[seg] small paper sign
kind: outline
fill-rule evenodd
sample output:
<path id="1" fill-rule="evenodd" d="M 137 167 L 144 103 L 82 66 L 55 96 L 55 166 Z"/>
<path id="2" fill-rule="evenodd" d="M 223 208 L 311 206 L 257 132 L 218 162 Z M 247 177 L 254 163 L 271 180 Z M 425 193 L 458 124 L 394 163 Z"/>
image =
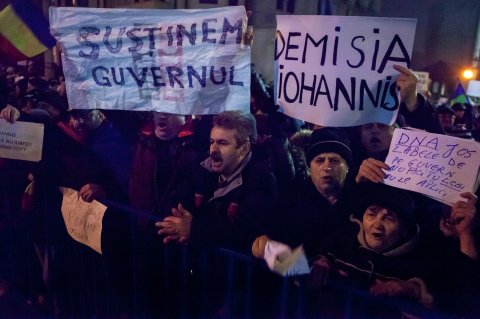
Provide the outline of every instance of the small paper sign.
<path id="1" fill-rule="evenodd" d="M 22 122 L 18 121 L 14 123 L 9 123 L 3 119 L 0 119 L 0 157 L 4 158 L 29 161 L 37 162 L 41 160 L 42 156 L 44 129 L 44 125 L 39 123 Z"/>
<path id="2" fill-rule="evenodd" d="M 101 243 L 102 221 L 107 207 L 99 202 L 95 200 L 89 203 L 84 201 L 79 195 L 78 191 L 69 188 L 59 187 L 63 195 L 62 207 L 61 209 L 67 231 L 73 239 L 90 247 L 102 255 Z"/>

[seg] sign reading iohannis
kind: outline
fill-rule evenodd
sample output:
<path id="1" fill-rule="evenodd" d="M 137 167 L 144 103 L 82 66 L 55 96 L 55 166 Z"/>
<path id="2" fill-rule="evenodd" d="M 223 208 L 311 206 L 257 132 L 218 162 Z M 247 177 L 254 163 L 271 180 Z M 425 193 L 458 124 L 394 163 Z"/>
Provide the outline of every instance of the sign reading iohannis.
<path id="1" fill-rule="evenodd" d="M 240 110 L 248 112 L 250 91 L 250 47 L 242 43 L 247 21 L 244 6 L 201 10 L 108 9 L 77 8 L 50 8 L 50 20 L 51 32 L 63 48 L 62 56 L 69 103 L 72 108 L 89 109 L 93 108 L 156 111 L 183 114 L 215 114 L 225 110 Z"/>
<path id="2" fill-rule="evenodd" d="M 326 126 L 351 126 L 374 122 L 390 124 L 395 120 L 399 105 L 396 81 L 398 74 L 391 65 L 397 64 L 409 67 L 411 59 L 416 23 L 415 19 L 405 19 L 365 17 L 315 16 L 277 16 L 277 27 L 275 57 L 277 71 L 275 86 L 277 103 L 283 108 L 286 114 L 299 119 Z"/>

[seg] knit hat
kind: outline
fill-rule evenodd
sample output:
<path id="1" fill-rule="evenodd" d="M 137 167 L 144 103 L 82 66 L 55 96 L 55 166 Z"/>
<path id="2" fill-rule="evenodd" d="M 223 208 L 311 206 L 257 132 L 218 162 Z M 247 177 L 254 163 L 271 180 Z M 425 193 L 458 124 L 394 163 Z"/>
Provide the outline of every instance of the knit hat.
<path id="1" fill-rule="evenodd" d="M 359 186 L 359 191 L 357 194 L 357 202 L 355 214 L 356 217 L 361 220 L 367 207 L 373 204 L 377 204 L 385 208 L 390 209 L 397 213 L 399 217 L 403 219 L 408 225 L 408 227 L 412 229 L 416 227 L 417 223 L 414 214 L 414 202 L 410 195 L 404 190 L 386 185 L 382 183 L 364 183 Z"/>
<path id="2" fill-rule="evenodd" d="M 447 104 L 442 104 L 438 106 L 436 110 L 437 114 L 448 114 L 455 115 L 455 113 L 451 107 Z"/>
<path id="3" fill-rule="evenodd" d="M 453 104 L 452 108 L 454 111 L 461 110 L 466 110 L 466 106 L 462 103 L 457 103 Z"/>
<path id="4" fill-rule="evenodd" d="M 337 128 L 330 127 L 326 127 L 314 131 L 311 135 L 310 141 L 310 145 L 307 150 L 306 155 L 307 164 L 310 166 L 310 163 L 315 156 L 322 153 L 328 153 L 330 152 L 339 154 L 347 163 L 350 167 L 352 163 L 352 152 L 350 146 L 350 142 L 345 132 Z"/>

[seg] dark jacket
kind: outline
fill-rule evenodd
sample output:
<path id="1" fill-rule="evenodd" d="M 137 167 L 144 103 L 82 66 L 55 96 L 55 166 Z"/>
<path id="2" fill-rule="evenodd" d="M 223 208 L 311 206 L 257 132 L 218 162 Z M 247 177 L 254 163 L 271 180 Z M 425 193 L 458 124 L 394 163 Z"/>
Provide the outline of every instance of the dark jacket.
<path id="1" fill-rule="evenodd" d="M 126 194 L 128 186 L 129 171 L 131 164 L 131 149 L 124 137 L 120 133 L 112 124 L 104 120 L 101 125 L 90 134 L 86 140 L 86 145 L 91 148 L 94 153 L 101 161 L 103 166 L 107 167 L 116 180 L 118 184 L 122 187 L 122 191 Z"/>
<path id="2" fill-rule="evenodd" d="M 265 233 L 267 224 L 274 220 L 273 210 L 278 200 L 278 187 L 274 175 L 258 167 L 248 157 L 241 163 L 245 165 L 239 172 L 233 173 L 229 185 L 219 185 L 219 175 L 208 171 L 204 168 L 199 168 L 196 181 L 195 194 L 190 194 L 190 202 L 195 208 L 192 223 L 190 240 L 195 243 L 209 246 L 230 248 L 250 255 L 252 243 L 257 236 Z"/>
<path id="3" fill-rule="evenodd" d="M 424 257 L 417 245 L 419 229 L 400 245 L 386 252 L 380 253 L 369 248 L 366 244 L 363 234 L 362 224 L 360 220 L 350 216 L 351 221 L 356 224 L 333 233 L 324 241 L 322 255 L 328 258 L 332 266 L 331 276 L 328 285 L 329 289 L 324 289 L 319 292 L 322 297 L 332 301 L 329 305 L 329 312 L 336 308 L 332 313 L 340 314 L 344 309 L 345 297 L 351 293 L 353 310 L 363 314 L 367 318 L 402 318 L 401 312 L 418 315 L 427 314 L 431 312 L 424 307 L 432 307 L 434 299 L 429 286 L 433 279 L 429 274 L 431 267 L 431 261 Z M 415 300 L 408 298 L 393 297 L 377 298 L 369 295 L 369 288 L 377 279 L 385 281 L 398 279 L 415 282 L 420 288 L 420 300 Z M 335 298 L 329 298 L 334 294 Z M 338 271 L 343 272 L 342 276 Z"/>
<path id="4" fill-rule="evenodd" d="M 141 134 L 135 148 L 133 161 L 130 173 L 129 188 L 129 199 L 132 207 L 157 215 L 169 215 L 171 211 L 167 208 L 174 207 L 179 203 L 174 201 L 178 198 L 175 192 L 176 189 L 184 189 L 181 191 L 193 192 L 193 184 L 188 182 L 192 180 L 192 172 L 197 166 L 203 155 L 192 136 L 178 137 L 168 141 L 158 139 L 153 133 L 149 135 Z M 164 213 L 163 210 L 169 210 Z"/>
<path id="5" fill-rule="evenodd" d="M 404 117 L 406 123 L 401 123 L 405 126 L 413 127 L 425 130 L 431 133 L 441 134 L 445 134 L 445 133 L 438 120 L 435 109 L 421 94 L 417 94 L 417 100 L 418 108 L 413 112 L 409 112 L 406 107 L 405 103 L 401 103 L 400 106 L 399 114 Z"/>
<path id="6" fill-rule="evenodd" d="M 324 197 L 318 191 L 310 178 L 306 180 L 298 180 L 290 189 L 289 196 L 283 198 L 278 210 L 280 213 L 271 226 L 267 235 L 273 239 L 287 244 L 293 248 L 303 244 L 307 256 L 315 255 L 318 251 L 320 244 L 327 234 L 339 228 L 343 227 L 349 223 L 348 218 L 350 214 L 350 202 L 348 199 L 352 194 L 348 186 L 345 186 L 340 197 L 337 202 L 333 205 Z"/>

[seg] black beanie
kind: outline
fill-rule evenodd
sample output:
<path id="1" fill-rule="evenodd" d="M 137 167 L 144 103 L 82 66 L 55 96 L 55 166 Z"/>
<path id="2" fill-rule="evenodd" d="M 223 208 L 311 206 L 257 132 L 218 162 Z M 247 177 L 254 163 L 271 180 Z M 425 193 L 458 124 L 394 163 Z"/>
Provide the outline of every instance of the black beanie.
<path id="1" fill-rule="evenodd" d="M 339 154 L 347 163 L 349 167 L 351 167 L 352 161 L 352 152 L 350 148 L 350 142 L 345 132 L 340 129 L 331 127 L 326 127 L 313 131 L 310 138 L 310 145 L 307 150 L 306 155 L 306 160 L 309 167 L 312 159 L 319 154 L 324 153 L 328 153 L 330 152 Z"/>
<path id="2" fill-rule="evenodd" d="M 357 198 L 357 202 L 355 214 L 361 221 L 367 207 L 373 204 L 377 204 L 388 209 L 390 209 L 397 213 L 399 217 L 405 221 L 410 229 L 414 229 L 417 224 L 414 213 L 414 203 L 412 198 L 407 191 L 380 183 L 369 183 L 360 183 L 358 191 L 356 194 Z"/>

